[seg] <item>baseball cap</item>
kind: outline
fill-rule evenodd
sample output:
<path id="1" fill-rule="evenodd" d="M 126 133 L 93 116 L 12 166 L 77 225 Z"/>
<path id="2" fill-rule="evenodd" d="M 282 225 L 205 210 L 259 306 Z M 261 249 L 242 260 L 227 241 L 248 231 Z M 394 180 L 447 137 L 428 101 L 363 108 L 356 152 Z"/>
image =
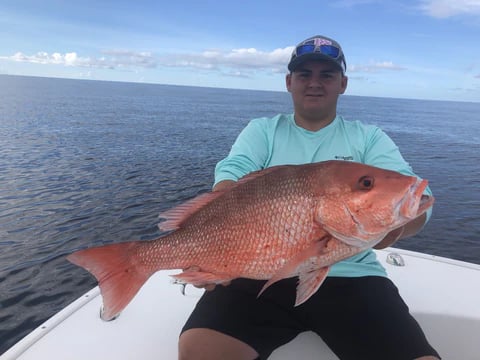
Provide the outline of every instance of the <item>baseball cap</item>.
<path id="1" fill-rule="evenodd" d="M 292 54 L 288 67 L 288 71 L 294 71 L 298 66 L 306 61 L 312 60 L 327 61 L 336 65 L 344 74 L 346 70 L 346 61 L 340 44 L 334 40 L 321 35 L 316 35 L 303 41 L 296 46 Z"/>

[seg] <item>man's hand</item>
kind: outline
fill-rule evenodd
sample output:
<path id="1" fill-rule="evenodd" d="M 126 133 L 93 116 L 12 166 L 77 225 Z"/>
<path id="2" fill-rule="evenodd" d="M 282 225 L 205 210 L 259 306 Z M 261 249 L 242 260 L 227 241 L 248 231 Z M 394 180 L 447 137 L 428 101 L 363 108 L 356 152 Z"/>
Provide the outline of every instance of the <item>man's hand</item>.
<path id="1" fill-rule="evenodd" d="M 214 290 L 217 284 L 209 283 L 210 284 L 194 285 L 194 286 L 198 288 L 203 288 L 207 291 L 211 291 Z M 226 281 L 228 282 L 222 282 L 221 284 L 222 286 L 226 286 L 230 285 L 231 281 Z"/>
<path id="2" fill-rule="evenodd" d="M 193 285 L 198 288 L 203 288 L 207 291 L 211 291 L 215 288 L 217 284 L 213 283 L 207 283 L 203 284 L 199 284 Z M 200 271 L 200 268 L 197 266 L 193 266 L 182 270 L 185 272 L 196 271 Z M 226 286 L 230 285 L 231 281 L 225 281 L 227 282 L 222 282 L 221 285 Z"/>

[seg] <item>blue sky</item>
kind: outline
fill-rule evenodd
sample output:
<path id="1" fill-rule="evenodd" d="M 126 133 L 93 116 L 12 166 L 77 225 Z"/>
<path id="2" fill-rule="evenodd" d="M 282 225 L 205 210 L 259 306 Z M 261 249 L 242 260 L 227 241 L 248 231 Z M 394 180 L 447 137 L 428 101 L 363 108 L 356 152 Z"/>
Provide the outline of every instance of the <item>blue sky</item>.
<path id="1" fill-rule="evenodd" d="M 341 43 L 346 56 L 349 85 L 346 93 L 352 95 L 447 100 L 480 101 L 480 0 L 426 0 L 392 1 L 385 0 L 293 1 L 231 0 L 135 1 L 1 0 L 0 5 L 0 74 L 25 75 L 87 79 L 285 91 L 286 66 L 294 45 L 311 35 L 322 34 L 334 38 Z"/>

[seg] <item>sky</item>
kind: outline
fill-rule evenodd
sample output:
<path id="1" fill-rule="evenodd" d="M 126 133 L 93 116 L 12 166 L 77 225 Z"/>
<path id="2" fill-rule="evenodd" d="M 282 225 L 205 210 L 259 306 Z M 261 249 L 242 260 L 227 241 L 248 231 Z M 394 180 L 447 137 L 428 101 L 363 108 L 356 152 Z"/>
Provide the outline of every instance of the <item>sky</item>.
<path id="1" fill-rule="evenodd" d="M 290 56 L 295 45 L 312 35 L 321 34 L 335 39 L 341 44 L 346 57 L 349 82 L 346 94 L 368 96 L 480 102 L 480 0 L 418 0 L 398 1 L 380 0 L 296 1 L 228 0 L 136 1 L 68 0 L 0 0 L 0 74 L 215 87 L 228 88 L 285 91 L 285 77 Z"/>

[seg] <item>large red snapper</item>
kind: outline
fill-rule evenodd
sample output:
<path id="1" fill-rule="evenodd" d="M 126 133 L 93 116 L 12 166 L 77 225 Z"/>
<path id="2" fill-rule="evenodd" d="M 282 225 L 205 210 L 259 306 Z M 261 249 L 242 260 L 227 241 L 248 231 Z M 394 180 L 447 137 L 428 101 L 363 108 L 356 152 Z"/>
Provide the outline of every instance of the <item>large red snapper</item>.
<path id="1" fill-rule="evenodd" d="M 296 305 L 303 303 L 317 290 L 327 275 L 329 266 L 373 246 L 383 239 L 388 232 L 401 226 L 424 213 L 433 203 L 433 197 L 422 195 L 427 185 L 427 181 L 358 163 L 341 161 L 329 161 L 312 164 L 277 166 L 249 174 L 228 190 L 203 194 L 160 215 L 166 220 L 159 225 L 162 230 L 175 230 L 157 240 L 128 242 L 81 250 L 68 256 L 68 260 L 90 271 L 98 280 L 104 303 L 103 319 L 109 319 L 115 316 L 128 304 L 148 278 L 157 271 L 168 269 L 188 269 L 173 277 L 191 284 L 222 283 L 239 277 L 269 280 L 262 291 L 280 279 L 299 276 Z"/>

